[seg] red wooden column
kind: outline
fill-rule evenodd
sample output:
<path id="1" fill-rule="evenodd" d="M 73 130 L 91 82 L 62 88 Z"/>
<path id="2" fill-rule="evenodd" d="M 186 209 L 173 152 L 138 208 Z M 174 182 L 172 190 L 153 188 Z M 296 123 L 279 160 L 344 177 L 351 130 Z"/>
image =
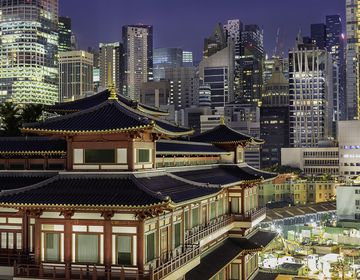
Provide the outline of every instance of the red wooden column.
<path id="1" fill-rule="evenodd" d="M 104 262 L 105 268 L 109 269 L 110 271 L 112 264 L 112 224 L 111 219 L 114 215 L 114 212 L 110 211 L 106 211 L 102 213 L 102 217 L 104 217 Z"/>
<path id="2" fill-rule="evenodd" d="M 30 231 L 29 225 L 29 221 L 30 221 L 28 213 L 25 209 L 24 211 L 21 211 L 22 217 L 22 250 L 24 254 L 28 254 L 29 252 L 29 229 Z"/>
<path id="3" fill-rule="evenodd" d="M 28 215 L 32 218 L 35 218 L 34 235 L 35 238 L 34 245 L 35 263 L 37 264 L 41 263 L 41 222 L 40 218 L 42 214 L 42 210 L 38 210 L 33 209 L 35 210 L 30 210 L 30 215 Z"/>
<path id="4" fill-rule="evenodd" d="M 65 273 L 65 279 L 69 279 L 71 278 L 71 274 L 70 270 L 72 261 L 72 223 L 71 219 L 74 214 L 74 211 L 65 211 L 61 212 L 61 215 L 63 215 L 65 219 L 64 230 L 64 253 Z"/>
<path id="5" fill-rule="evenodd" d="M 142 220 L 140 220 L 138 224 L 137 231 L 137 266 L 140 271 L 144 271 L 145 253 L 145 234 L 144 221 Z"/>

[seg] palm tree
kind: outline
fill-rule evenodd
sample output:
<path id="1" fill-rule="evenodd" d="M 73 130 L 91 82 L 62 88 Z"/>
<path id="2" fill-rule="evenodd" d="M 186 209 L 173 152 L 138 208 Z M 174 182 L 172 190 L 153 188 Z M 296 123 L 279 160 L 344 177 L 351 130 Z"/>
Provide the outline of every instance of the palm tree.
<path id="1" fill-rule="evenodd" d="M 42 115 L 44 107 L 40 104 L 26 104 L 22 110 L 21 115 L 22 123 L 31 123 L 39 121 L 39 120 Z"/>
<path id="2" fill-rule="evenodd" d="M 5 102 L 4 104 L 0 105 L 0 118 L 1 122 L 2 132 L 1 134 L 5 136 L 16 136 L 20 135 L 21 117 L 20 119 L 19 112 L 19 108 L 11 102 Z"/>

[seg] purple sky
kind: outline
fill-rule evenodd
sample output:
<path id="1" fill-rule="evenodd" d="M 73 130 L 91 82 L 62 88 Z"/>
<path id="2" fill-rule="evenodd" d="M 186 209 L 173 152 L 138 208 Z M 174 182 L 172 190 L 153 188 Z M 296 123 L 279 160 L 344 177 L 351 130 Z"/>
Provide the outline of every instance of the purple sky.
<path id="1" fill-rule="evenodd" d="M 286 52 L 292 45 L 300 27 L 304 34 L 308 34 L 311 23 L 324 22 L 327 14 L 341 14 L 345 24 L 345 0 L 215 0 L 88 0 L 60 0 L 60 15 L 72 17 L 73 29 L 77 36 L 81 49 L 90 46 L 97 46 L 99 42 L 121 41 L 121 25 L 139 23 L 150 24 L 154 26 L 154 47 L 180 47 L 184 49 L 193 51 L 196 59 L 200 59 L 203 46 L 203 39 L 211 33 L 216 22 L 224 22 L 228 19 L 238 18 L 246 24 L 256 23 L 264 28 L 265 42 L 265 48 L 270 55 L 274 48 L 277 29 L 280 28 L 280 37 L 284 44 Z"/>

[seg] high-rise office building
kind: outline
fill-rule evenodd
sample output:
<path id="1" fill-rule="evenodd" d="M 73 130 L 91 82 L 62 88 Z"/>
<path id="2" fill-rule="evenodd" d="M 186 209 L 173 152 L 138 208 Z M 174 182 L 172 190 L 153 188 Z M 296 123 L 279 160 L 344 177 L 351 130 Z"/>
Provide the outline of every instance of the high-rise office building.
<path id="1" fill-rule="evenodd" d="M 93 92 L 94 89 L 93 84 L 93 54 L 83 51 L 70 51 L 66 52 L 59 52 L 59 82 L 60 96 L 61 100 L 73 100 L 81 98 L 86 96 L 86 93 Z"/>
<path id="2" fill-rule="evenodd" d="M 320 50 L 314 45 L 308 45 L 304 44 L 299 33 L 296 48 L 289 52 L 289 94 L 290 112 L 289 116 L 290 120 L 290 147 L 316 147 L 319 140 L 328 139 L 332 134 L 333 94 L 333 65 L 331 55 L 325 50 Z"/>
<path id="3" fill-rule="evenodd" d="M 360 80 L 359 62 L 360 48 L 360 37 L 358 33 L 360 26 L 360 15 L 359 11 L 360 5 L 360 0 L 346 0 L 346 37 L 347 37 L 346 54 L 346 117 L 348 120 L 359 119 L 360 115 L 359 113 L 360 107 L 359 109 Z"/>
<path id="4" fill-rule="evenodd" d="M 346 105 L 345 93 L 346 83 L 345 85 L 346 75 L 344 49 L 344 40 L 345 40 L 342 29 L 342 23 L 340 15 L 330 15 L 326 17 L 326 48 L 328 52 L 332 55 L 334 66 L 334 107 L 334 120 L 335 124 L 338 120 L 346 119 L 345 110 Z"/>
<path id="5" fill-rule="evenodd" d="M 59 43 L 58 50 L 59 52 L 70 51 L 72 50 L 71 38 L 72 34 L 72 29 L 71 18 L 69 17 L 59 17 L 58 25 L 59 35 Z"/>
<path id="6" fill-rule="evenodd" d="M 227 45 L 225 33 L 223 29 L 223 27 L 221 23 L 217 23 L 215 27 L 213 32 L 209 37 L 204 39 L 204 46 L 203 57 L 206 58 L 211 56 L 221 50 L 225 48 Z"/>
<path id="7" fill-rule="evenodd" d="M 224 29 L 227 40 L 227 42 L 232 41 L 234 44 L 235 65 L 235 69 L 234 84 L 235 95 L 239 95 L 239 94 L 241 90 L 241 71 L 240 62 L 242 49 L 242 45 L 241 36 L 243 29 L 243 23 L 238 19 L 234 19 L 232 20 L 228 20 L 227 24 L 224 25 Z"/>
<path id="8" fill-rule="evenodd" d="M 58 67 L 57 63 L 58 43 L 58 0 L 37 0 L 27 1 L 9 0 L 7 1 L 1 1 L 0 12 L 0 97 L 0 103 L 8 99 L 20 104 L 28 103 L 51 104 L 59 100 L 58 87 Z"/>
<path id="9" fill-rule="evenodd" d="M 122 32 L 124 48 L 124 61 L 125 69 L 124 90 L 124 94 L 133 99 L 140 99 L 141 84 L 153 80 L 153 27 L 149 25 L 128 25 L 123 27 Z"/>
<path id="10" fill-rule="evenodd" d="M 185 67 L 193 67 L 194 65 L 193 56 L 193 52 L 189 51 L 183 51 L 183 57 L 182 66 Z"/>
<path id="11" fill-rule="evenodd" d="M 263 66 L 265 57 L 263 39 L 263 30 L 257 25 L 245 25 L 244 31 L 243 31 L 241 36 L 242 44 L 242 51 L 241 56 L 239 61 L 240 73 L 240 81 L 242 81 L 240 85 L 240 90 L 238 98 L 244 102 L 252 102 L 256 103 L 260 101 L 263 83 Z"/>
<path id="12" fill-rule="evenodd" d="M 234 58 L 234 45 L 231 41 L 227 47 L 217 52 L 209 57 L 203 59 L 200 63 L 199 68 L 199 72 L 200 80 L 207 84 L 211 86 L 211 104 L 212 108 L 221 107 L 225 107 L 226 104 L 234 100 L 234 69 L 235 65 Z"/>
<path id="13" fill-rule="evenodd" d="M 281 157 L 281 148 L 288 147 L 289 145 L 289 84 L 288 80 L 283 73 L 283 62 L 279 59 L 275 59 L 271 77 L 265 84 L 262 99 L 262 105 L 260 109 L 260 138 L 264 140 L 261 150 L 261 167 L 263 168 L 272 166 L 280 163 Z"/>
<path id="14" fill-rule="evenodd" d="M 182 67 L 183 61 L 183 50 L 179 48 L 156 48 L 158 49 L 154 49 L 153 59 L 153 63 L 154 81 L 158 81 L 166 79 L 165 78 L 165 69 L 167 68 L 171 68 Z"/>
<path id="15" fill-rule="evenodd" d="M 288 58 L 273 56 L 274 57 L 266 58 L 264 61 L 264 62 L 263 83 L 266 84 L 271 78 L 273 74 L 274 67 L 276 63 L 280 62 L 282 73 L 287 80 L 288 80 L 289 76 L 289 63 Z"/>
<path id="16" fill-rule="evenodd" d="M 314 45 L 321 50 L 325 49 L 326 47 L 326 41 L 327 37 L 326 32 L 326 25 L 322 23 L 318 23 L 320 24 L 311 24 L 311 39 Z"/>
<path id="17" fill-rule="evenodd" d="M 99 48 L 99 64 L 100 86 L 102 89 L 106 89 L 109 85 L 110 82 L 113 82 L 115 86 L 116 92 L 120 94 L 122 93 L 123 85 L 123 48 L 122 43 L 116 42 L 114 43 L 100 43 Z M 109 74 L 108 76 L 109 70 L 111 73 L 111 77 L 112 81 L 108 81 Z M 108 68 L 111 67 L 111 69 Z"/>

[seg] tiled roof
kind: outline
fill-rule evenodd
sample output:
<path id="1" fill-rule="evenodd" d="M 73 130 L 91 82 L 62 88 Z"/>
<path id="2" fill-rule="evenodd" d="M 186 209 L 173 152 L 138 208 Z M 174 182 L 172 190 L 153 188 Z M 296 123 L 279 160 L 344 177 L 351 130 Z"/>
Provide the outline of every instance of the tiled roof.
<path id="1" fill-rule="evenodd" d="M 0 175 L 0 191 L 16 189 L 39 183 L 53 177 L 57 175 L 56 173 L 37 173 L 13 172 L 15 173 L 9 172 L 1 172 Z"/>
<path id="2" fill-rule="evenodd" d="M 22 132 L 54 134 L 59 134 L 114 133 L 135 130 L 152 129 L 163 134 L 180 136 L 190 134 L 193 132 L 185 128 L 178 127 L 164 121 L 155 119 L 150 116 L 133 109 L 122 103 L 116 100 L 112 100 L 108 99 L 99 105 L 79 112 L 49 119 L 41 123 L 26 124 Z"/>
<path id="3" fill-rule="evenodd" d="M 221 245 L 215 249 L 210 253 L 201 258 L 201 263 L 185 275 L 185 280 L 206 280 L 210 279 L 230 263 L 235 259 L 243 252 L 247 250 L 257 249 L 258 248 L 246 239 L 228 238 Z"/>
<path id="4" fill-rule="evenodd" d="M 29 155 L 40 154 L 45 155 L 58 154 L 62 154 L 66 153 L 66 141 L 59 139 L 52 139 L 44 137 L 0 137 L 0 155 L 15 155 L 13 154 Z"/>
<path id="5" fill-rule="evenodd" d="M 3 193 L 0 196 L 0 205 L 7 205 L 48 206 L 60 206 L 83 207 L 91 206 L 134 207 L 148 206 L 152 205 L 161 204 L 164 202 L 161 198 L 142 189 L 134 182 L 130 176 L 90 175 L 59 175 L 42 183 L 27 187 Z"/>
<path id="6" fill-rule="evenodd" d="M 157 154 L 216 154 L 216 155 L 225 153 L 229 153 L 216 147 L 211 144 L 194 142 L 182 141 L 176 141 L 160 140 L 156 142 L 156 150 Z"/>
<path id="7" fill-rule="evenodd" d="M 248 173 L 247 170 L 240 166 L 236 165 L 217 165 L 196 169 L 192 168 L 185 171 L 176 171 L 170 172 L 175 175 L 183 178 L 189 180 L 200 183 L 218 185 L 224 185 L 233 184 L 246 181 L 258 180 L 262 179 L 260 177 L 252 173 Z"/>
<path id="8" fill-rule="evenodd" d="M 214 195 L 220 192 L 222 188 L 203 186 L 189 183 L 173 178 L 169 175 L 164 174 L 142 177 L 146 174 L 127 175 L 97 174 L 58 174 L 54 173 L 34 175 L 25 175 L 0 173 L 0 177 L 1 181 L 0 186 L 5 190 L 12 190 L 0 194 L 0 205 L 26 205 L 31 206 L 42 205 L 47 207 L 56 206 L 85 207 L 92 207 L 96 206 L 107 207 L 137 207 L 168 203 L 180 203 L 189 200 L 198 199 L 210 195 Z"/>
<path id="9" fill-rule="evenodd" d="M 255 139 L 250 136 L 241 133 L 227 126 L 222 124 L 212 129 L 198 135 L 190 138 L 191 141 L 200 142 L 219 144 L 229 144 L 250 143 L 254 143 L 261 144 L 264 142 L 261 140 Z"/>
<path id="10" fill-rule="evenodd" d="M 164 197 L 169 197 L 173 202 L 178 203 L 185 201 L 190 200 L 209 195 L 215 194 L 221 191 L 221 188 L 216 187 L 196 186 L 189 183 L 178 180 L 167 175 L 159 176 L 137 178 L 137 181 L 146 188 L 155 193 Z"/>
<path id="11" fill-rule="evenodd" d="M 267 247 L 278 235 L 276 232 L 273 232 L 260 230 L 253 235 L 249 238 L 249 241 L 263 248 Z"/>
<path id="12" fill-rule="evenodd" d="M 273 280 L 277 279 L 277 278 L 279 274 L 275 273 L 265 272 L 260 271 L 253 279 L 254 280 Z"/>
<path id="13" fill-rule="evenodd" d="M 69 102 L 61 103 L 46 107 L 46 110 L 50 112 L 55 112 L 60 114 L 77 112 L 91 108 L 96 106 L 104 102 L 108 99 L 110 94 L 109 90 L 105 90 L 94 95 L 73 101 Z M 134 109 L 144 109 L 148 114 L 157 115 L 168 115 L 168 113 L 147 105 L 145 105 L 129 99 L 122 95 L 118 94 L 117 97 L 121 102 Z"/>

